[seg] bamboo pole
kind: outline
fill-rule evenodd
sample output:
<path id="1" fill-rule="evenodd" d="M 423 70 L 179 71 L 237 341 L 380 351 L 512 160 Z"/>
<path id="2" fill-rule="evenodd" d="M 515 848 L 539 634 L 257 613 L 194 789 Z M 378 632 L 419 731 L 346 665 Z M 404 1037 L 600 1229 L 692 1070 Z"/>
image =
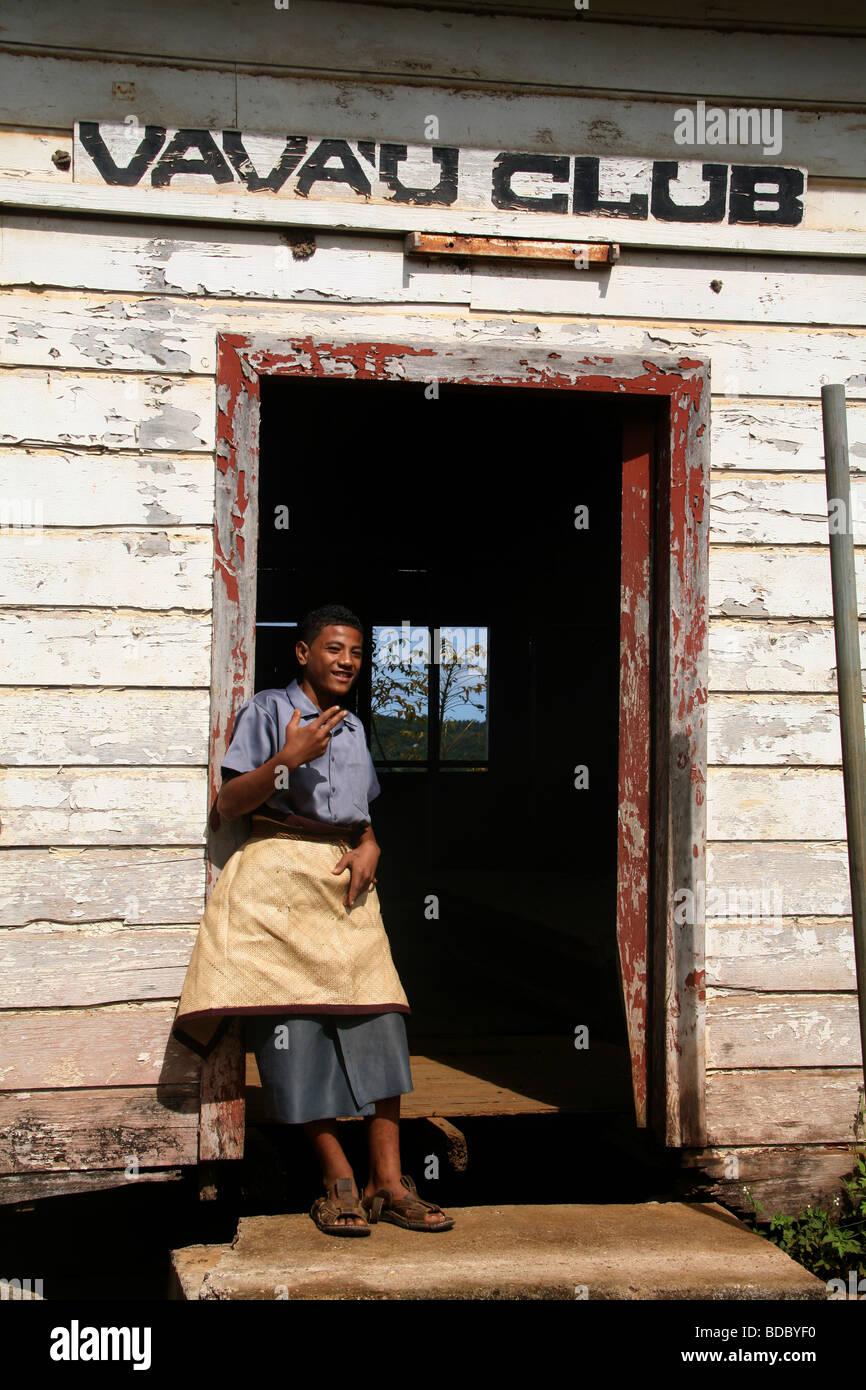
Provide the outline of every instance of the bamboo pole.
<path id="1" fill-rule="evenodd" d="M 838 383 L 821 387 L 828 506 L 830 555 L 844 787 L 861 1044 L 861 1061 L 866 1068 L 866 743 L 855 570 L 845 398 L 844 387 Z"/>

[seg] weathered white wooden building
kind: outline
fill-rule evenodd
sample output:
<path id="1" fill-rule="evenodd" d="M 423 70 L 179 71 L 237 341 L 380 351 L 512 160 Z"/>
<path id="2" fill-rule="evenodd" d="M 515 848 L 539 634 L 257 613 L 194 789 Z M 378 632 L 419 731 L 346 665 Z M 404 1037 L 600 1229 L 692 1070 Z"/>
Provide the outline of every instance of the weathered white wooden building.
<path id="1" fill-rule="evenodd" d="M 236 1035 L 203 1062 L 168 1037 L 208 881 L 231 842 L 209 815 L 234 710 L 283 669 L 273 633 L 319 601 L 348 602 L 369 622 L 484 622 L 490 635 L 487 766 L 381 777 L 382 906 L 415 1015 L 414 1084 L 403 1114 L 451 1117 L 568 1109 L 622 1117 L 682 1156 L 683 1170 L 736 1206 L 747 1184 L 772 1208 L 816 1199 L 851 1167 L 862 1088 L 836 685 L 819 386 L 846 385 L 861 612 L 866 601 L 866 275 L 866 18 L 860 5 L 633 0 L 572 3 L 292 4 L 20 5 L 9 1 L 0 20 L 2 610 L 3 686 L 0 1190 L 4 1201 L 152 1178 L 243 1153 L 245 1079 Z M 274 533 L 276 506 L 288 507 L 289 529 Z"/>

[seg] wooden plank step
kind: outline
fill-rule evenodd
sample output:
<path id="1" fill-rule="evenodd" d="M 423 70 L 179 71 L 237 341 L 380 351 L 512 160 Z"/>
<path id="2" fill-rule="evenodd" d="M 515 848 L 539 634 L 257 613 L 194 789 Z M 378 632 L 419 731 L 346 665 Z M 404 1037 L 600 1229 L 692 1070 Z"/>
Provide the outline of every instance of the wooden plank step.
<path id="1" fill-rule="evenodd" d="M 445 1117 L 559 1112 L 631 1112 L 632 1098 L 627 1058 L 624 1048 L 593 1039 L 586 1050 L 578 1050 L 569 1036 L 523 1035 L 490 1039 L 456 1037 L 418 1040 L 410 1059 L 414 1090 L 403 1095 L 401 1107 L 402 1118 Z M 247 1118 L 250 1124 L 265 1120 L 260 1081 L 253 1053 L 246 1057 Z"/>

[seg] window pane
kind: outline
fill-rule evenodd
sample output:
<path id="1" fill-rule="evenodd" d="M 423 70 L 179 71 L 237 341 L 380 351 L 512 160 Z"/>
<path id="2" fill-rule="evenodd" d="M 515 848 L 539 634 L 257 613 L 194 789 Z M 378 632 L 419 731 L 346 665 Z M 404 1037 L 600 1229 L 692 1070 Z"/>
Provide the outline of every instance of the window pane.
<path id="1" fill-rule="evenodd" d="M 396 761 L 425 760 L 428 756 L 428 678 L 429 636 L 427 627 L 399 627 L 373 626 L 371 709 L 371 752 L 374 760 Z"/>
<path id="2" fill-rule="evenodd" d="M 488 629 L 484 627 L 443 627 L 439 632 L 438 652 L 439 672 L 440 758 L 467 762 L 487 760 L 488 755 Z M 437 651 L 436 636 L 434 632 L 434 655 Z"/>

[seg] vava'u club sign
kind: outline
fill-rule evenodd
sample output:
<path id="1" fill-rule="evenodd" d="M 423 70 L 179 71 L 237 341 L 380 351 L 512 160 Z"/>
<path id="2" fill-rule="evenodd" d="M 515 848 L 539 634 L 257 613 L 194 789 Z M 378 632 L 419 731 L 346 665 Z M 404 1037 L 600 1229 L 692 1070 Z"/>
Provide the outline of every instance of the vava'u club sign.
<path id="1" fill-rule="evenodd" d="M 298 135 L 275 136 L 223 131 L 80 121 L 75 126 L 74 180 L 111 186 L 277 195 L 283 198 L 447 208 L 477 211 L 501 210 L 679 223 L 800 225 L 804 214 L 805 170 L 780 166 L 608 158 L 580 155 L 479 150 L 439 144 L 409 144 Z"/>

